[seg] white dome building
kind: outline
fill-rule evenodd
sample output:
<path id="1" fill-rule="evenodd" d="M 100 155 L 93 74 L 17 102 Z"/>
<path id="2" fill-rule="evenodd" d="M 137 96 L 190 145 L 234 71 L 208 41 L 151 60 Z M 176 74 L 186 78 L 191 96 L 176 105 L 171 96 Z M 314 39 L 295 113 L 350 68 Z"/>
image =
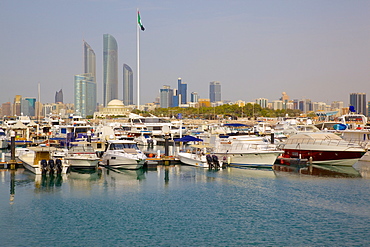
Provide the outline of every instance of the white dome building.
<path id="1" fill-rule="evenodd" d="M 107 107 L 102 108 L 99 112 L 95 112 L 94 115 L 94 119 L 97 118 L 104 118 L 108 116 L 127 116 L 129 115 L 131 111 L 131 107 L 126 107 L 121 100 L 116 99 L 112 99 L 108 104 Z"/>

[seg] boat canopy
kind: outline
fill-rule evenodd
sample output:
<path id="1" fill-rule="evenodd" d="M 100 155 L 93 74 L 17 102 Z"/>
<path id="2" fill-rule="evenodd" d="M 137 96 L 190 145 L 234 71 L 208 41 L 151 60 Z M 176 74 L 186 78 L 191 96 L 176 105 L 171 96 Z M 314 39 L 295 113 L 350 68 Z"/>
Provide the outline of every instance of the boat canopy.
<path id="1" fill-rule="evenodd" d="M 233 127 L 245 127 L 249 126 L 244 124 L 238 123 L 230 123 L 228 124 L 224 124 L 224 126 Z"/>
<path id="2" fill-rule="evenodd" d="M 198 141 L 202 141 L 204 140 L 191 136 L 188 135 L 181 138 L 175 139 L 173 140 L 176 142 L 186 142 L 195 141 L 200 142 Z"/>

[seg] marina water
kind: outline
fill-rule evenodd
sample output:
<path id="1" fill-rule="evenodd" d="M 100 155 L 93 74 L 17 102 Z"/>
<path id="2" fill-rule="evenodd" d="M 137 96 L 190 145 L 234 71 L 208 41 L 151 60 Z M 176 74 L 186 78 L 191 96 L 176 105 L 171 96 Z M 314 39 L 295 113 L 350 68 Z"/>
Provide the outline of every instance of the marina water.
<path id="1" fill-rule="evenodd" d="M 171 166 L 159 166 L 152 170 L 124 171 L 108 170 L 104 168 L 91 172 L 74 171 L 61 177 L 37 176 L 23 169 L 15 171 L 0 170 L 0 232 L 1 246 L 250 246 L 370 246 L 370 180 L 361 178 L 343 178 L 319 177 L 262 170 L 230 168 L 217 171 L 181 165 Z"/>

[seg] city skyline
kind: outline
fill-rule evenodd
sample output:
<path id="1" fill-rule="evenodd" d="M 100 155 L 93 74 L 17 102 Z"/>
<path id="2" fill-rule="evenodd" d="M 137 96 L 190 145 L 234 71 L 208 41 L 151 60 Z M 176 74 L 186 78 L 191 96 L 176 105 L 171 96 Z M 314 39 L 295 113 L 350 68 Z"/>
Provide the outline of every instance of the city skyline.
<path id="1" fill-rule="evenodd" d="M 54 92 L 63 88 L 65 103 L 73 103 L 73 76 L 81 73 L 80 40 L 88 40 L 97 53 L 96 79 L 99 103 L 103 103 L 103 46 L 100 36 L 108 32 L 116 38 L 121 51 L 118 55 L 119 67 L 125 64 L 136 64 L 136 50 L 137 6 L 146 28 L 141 35 L 141 81 L 141 103 L 152 102 L 159 94 L 153 95 L 164 83 L 176 87 L 174 79 L 180 76 L 186 80 L 189 92 L 196 91 L 203 99 L 208 93 L 208 82 L 217 80 L 223 82 L 223 99 L 232 101 L 241 100 L 250 101 L 256 98 L 278 99 L 282 91 L 298 99 L 305 98 L 328 103 L 339 100 L 349 104 L 348 91 L 369 93 L 370 65 L 370 35 L 368 14 L 370 5 L 368 1 L 317 1 L 215 1 L 211 6 L 207 1 L 201 2 L 164 1 L 133 3 L 82 0 L 65 5 L 63 1 L 50 2 L 37 0 L 30 2 L 4 1 L 0 10 L 2 36 L 0 78 L 3 88 L 0 97 L 2 102 L 12 101 L 12 96 L 18 94 L 33 97 L 37 95 L 37 83 L 41 84 L 42 102 L 53 102 Z M 122 87 L 120 83 L 118 99 L 122 99 Z M 122 82 L 122 72 L 117 80 Z M 132 68 L 135 76 L 136 66 Z M 82 13 L 77 9 L 85 9 Z"/>

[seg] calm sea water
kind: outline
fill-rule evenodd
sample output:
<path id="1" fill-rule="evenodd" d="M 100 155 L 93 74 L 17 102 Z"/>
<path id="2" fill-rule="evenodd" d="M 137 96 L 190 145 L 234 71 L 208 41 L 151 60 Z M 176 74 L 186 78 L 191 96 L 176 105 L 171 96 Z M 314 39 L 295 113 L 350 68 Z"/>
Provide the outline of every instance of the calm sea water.
<path id="1" fill-rule="evenodd" d="M 253 170 L 232 168 L 216 171 L 186 166 L 160 166 L 156 170 L 142 171 L 115 171 L 102 169 L 98 172 L 88 173 L 74 172 L 58 178 L 40 177 L 21 169 L 14 172 L 0 169 L 0 246 L 246 246 L 250 245 L 265 246 L 370 246 L 370 180 L 361 178 L 327 178 L 275 172 L 268 170 Z"/>

